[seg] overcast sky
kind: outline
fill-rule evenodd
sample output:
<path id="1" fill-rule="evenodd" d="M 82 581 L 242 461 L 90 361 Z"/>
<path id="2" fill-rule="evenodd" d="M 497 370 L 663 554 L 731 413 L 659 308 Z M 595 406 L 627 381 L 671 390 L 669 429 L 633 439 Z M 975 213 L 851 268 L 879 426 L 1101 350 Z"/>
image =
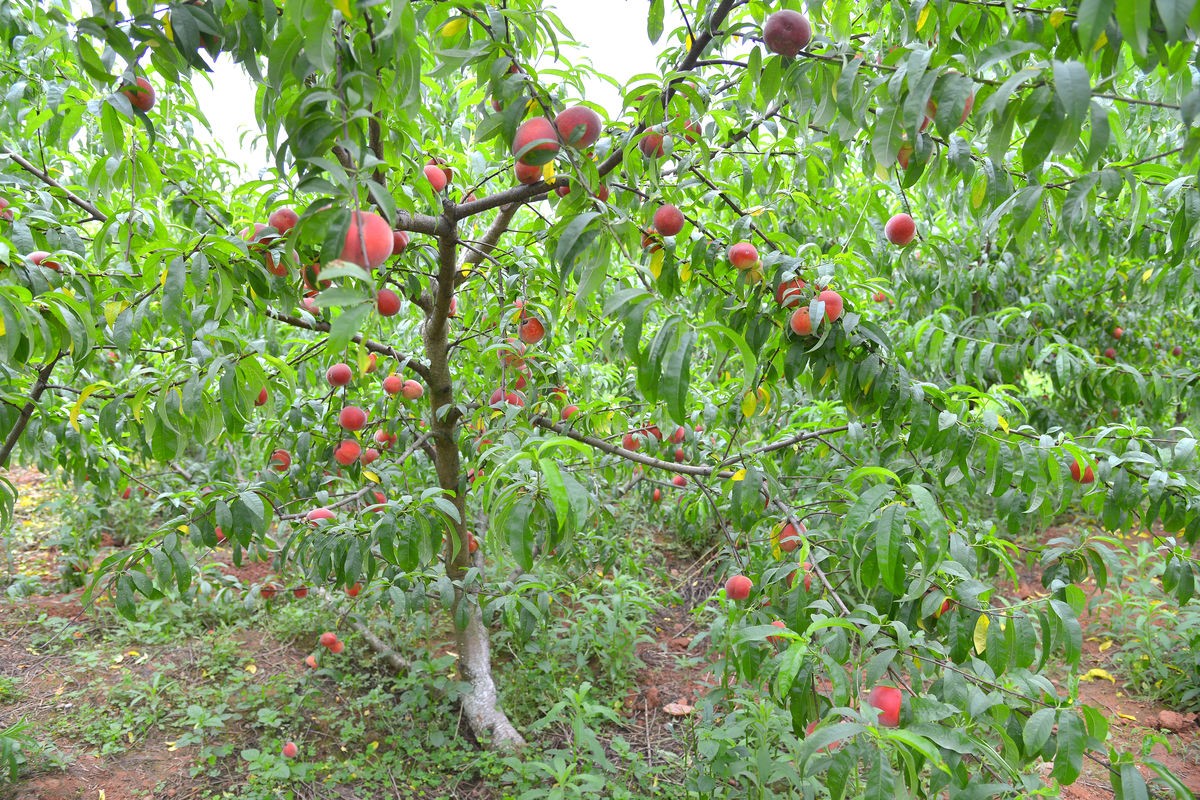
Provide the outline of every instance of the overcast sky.
<path id="1" fill-rule="evenodd" d="M 583 45 L 583 51 L 598 71 L 624 82 L 634 74 L 657 71 L 655 60 L 658 49 L 648 43 L 646 32 L 647 0 L 603 0 L 603 13 L 597 13 L 597 0 L 558 0 L 551 3 L 566 26 Z M 225 56 L 217 60 L 210 87 L 201 77 L 194 84 L 201 108 L 212 125 L 215 137 L 230 158 L 243 164 L 248 174 L 253 174 L 266 163 L 265 155 L 251 147 L 252 134 L 257 130 L 254 116 L 255 90 L 246 75 Z M 620 108 L 620 92 L 606 84 L 599 83 L 589 86 L 588 98 L 615 114 Z M 669 31 L 678 23 L 669 8 L 664 30 Z"/>

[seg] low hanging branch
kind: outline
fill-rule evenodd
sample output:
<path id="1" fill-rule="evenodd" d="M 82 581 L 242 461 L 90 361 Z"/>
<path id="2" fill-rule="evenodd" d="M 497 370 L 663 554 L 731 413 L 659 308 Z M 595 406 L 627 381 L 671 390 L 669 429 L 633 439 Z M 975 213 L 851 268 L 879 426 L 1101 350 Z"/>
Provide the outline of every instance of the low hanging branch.
<path id="1" fill-rule="evenodd" d="M 48 387 L 51 374 L 56 364 L 65 354 L 61 352 L 50 361 L 37 370 L 37 377 L 32 387 L 27 401 L 23 407 L 8 434 L 0 450 L 0 468 L 6 468 L 12 453 L 15 447 L 36 409 L 37 403 Z"/>

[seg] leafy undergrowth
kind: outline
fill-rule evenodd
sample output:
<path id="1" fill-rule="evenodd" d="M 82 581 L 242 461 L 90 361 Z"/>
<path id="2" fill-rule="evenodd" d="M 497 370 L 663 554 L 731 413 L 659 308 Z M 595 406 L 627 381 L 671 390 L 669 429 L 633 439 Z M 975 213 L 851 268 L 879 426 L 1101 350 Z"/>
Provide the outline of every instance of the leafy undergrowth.
<path id="1" fill-rule="evenodd" d="M 159 798 L 398 797 L 413 798 L 673 798 L 796 795 L 787 758 L 797 745 L 788 719 L 756 690 L 739 685 L 712 694 L 720 671 L 704 654 L 705 605 L 714 588 L 709 566 L 663 536 L 595 538 L 577 543 L 597 569 L 539 576 L 525 595 L 544 614 L 516 604 L 492 638 L 505 706 L 532 744 L 519 760 L 482 749 L 459 722 L 453 644 L 445 614 L 434 608 L 413 608 L 390 628 L 373 608 L 371 589 L 353 600 L 340 592 L 298 598 L 285 591 L 266 601 L 257 588 L 267 582 L 297 585 L 260 561 L 233 568 L 219 550 L 206 580 L 223 587 L 189 605 L 178 601 L 146 601 L 137 623 L 121 619 L 105 601 L 85 610 L 71 585 L 72 555 L 55 545 L 54 493 L 42 489 L 7 542 L 13 567 L 0 619 L 0 727 L 1 759 L 21 774 L 10 795 L 17 800 L 66 800 L 70 798 Z M 1130 696 L 1146 676 L 1129 667 L 1138 637 L 1117 634 L 1142 625 L 1129 604 L 1156 591 L 1150 556 L 1130 566 L 1109 595 L 1094 593 L 1096 613 L 1085 617 L 1085 670 L 1112 676 L 1078 683 L 1083 701 L 1106 711 L 1121 749 L 1167 762 L 1185 784 L 1200 789 L 1200 746 L 1193 727 L 1169 735 L 1155 730 L 1163 708 Z M 363 619 L 413 661 L 399 674 L 379 660 L 353 628 L 353 619 Z M 1085 800 L 1112 796 L 1102 767 L 1092 764 L 1061 796 Z M 1030 563 L 1004 591 L 1014 600 L 1040 592 L 1040 568 Z M 104 530 L 89 561 L 120 545 L 124 520 Z M 336 656 L 317 642 L 325 630 L 336 631 L 346 647 Z M 1055 680 L 1066 694 L 1077 676 L 1064 673 Z M 286 742 L 297 743 L 296 758 L 282 755 Z"/>

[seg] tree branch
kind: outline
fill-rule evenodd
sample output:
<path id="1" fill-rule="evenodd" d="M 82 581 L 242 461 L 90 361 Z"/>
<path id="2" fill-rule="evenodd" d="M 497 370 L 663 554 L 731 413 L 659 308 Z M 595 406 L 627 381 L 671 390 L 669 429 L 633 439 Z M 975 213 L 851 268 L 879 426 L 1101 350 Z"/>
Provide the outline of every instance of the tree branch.
<path id="1" fill-rule="evenodd" d="M 37 370 L 37 378 L 30 392 L 28 400 L 22 409 L 9 432 L 0 451 L 0 467 L 7 467 L 12 453 L 20 437 L 36 409 L 36 404 L 49 385 L 49 378 L 56 364 L 66 353 L 60 352 L 49 362 Z"/>
<path id="2" fill-rule="evenodd" d="M 363 344 L 369 351 L 395 359 L 402 367 L 409 369 L 427 382 L 429 377 L 429 369 L 427 365 L 410 356 L 404 355 L 390 346 L 371 341 L 360 334 L 352 337 L 351 341 Z M 268 308 L 265 313 L 268 317 L 291 326 L 317 332 L 329 333 L 331 324 L 320 321 L 310 323 L 303 319 L 282 313 Z"/>
<path id="3" fill-rule="evenodd" d="M 107 216 L 92 204 L 61 185 L 46 173 L 21 156 L 6 149 L 0 152 L 0 156 L 8 157 L 26 171 L 47 185 L 61 192 L 68 201 L 90 214 L 92 219 L 102 222 L 107 220 Z"/>

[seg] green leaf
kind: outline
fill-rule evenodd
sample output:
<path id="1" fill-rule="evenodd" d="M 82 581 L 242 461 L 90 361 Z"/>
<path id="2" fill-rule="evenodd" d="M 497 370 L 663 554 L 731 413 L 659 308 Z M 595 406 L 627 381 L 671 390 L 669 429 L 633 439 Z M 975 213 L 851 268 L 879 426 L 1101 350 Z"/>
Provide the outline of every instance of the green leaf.
<path id="1" fill-rule="evenodd" d="M 1058 718 L 1057 744 L 1051 776 L 1064 785 L 1073 783 L 1078 777 L 1082 769 L 1082 761 L 1087 739 L 1084 723 L 1077 713 L 1071 710 L 1066 710 Z"/>
<path id="2" fill-rule="evenodd" d="M 516 562 L 526 573 L 532 570 L 534 561 L 533 556 L 535 537 L 530 525 L 530 519 L 534 506 L 534 499 L 530 496 L 523 496 L 513 504 L 505 518 L 503 527 L 507 544 Z"/>
<path id="3" fill-rule="evenodd" d="M 664 18 L 664 0 L 651 0 L 647 22 L 647 35 L 649 40 L 652 44 L 657 43 L 663 32 Z"/>
<path id="4" fill-rule="evenodd" d="M 1042 708 L 1031 714 L 1025 724 L 1023 732 L 1023 740 L 1026 753 L 1031 755 L 1040 752 L 1049 739 L 1058 715 L 1057 709 L 1051 708 Z"/>
<path id="5" fill-rule="evenodd" d="M 667 410 L 673 421 L 682 425 L 688 421 L 688 405 L 690 378 L 689 373 L 690 358 L 696 339 L 696 333 L 689 329 L 684 332 L 678 345 L 670 353 L 660 380 L 660 391 L 667 405 Z"/>
<path id="6" fill-rule="evenodd" d="M 1091 105 L 1091 87 L 1087 68 L 1081 63 L 1074 61 L 1065 62 L 1055 60 L 1053 64 L 1054 82 L 1055 93 L 1066 116 L 1066 124 L 1057 136 L 1055 149 L 1061 152 L 1070 149 L 1078 141 L 1080 132 Z"/>
<path id="7" fill-rule="evenodd" d="M 1085 54 L 1090 53 L 1099 37 L 1107 25 L 1115 7 L 1115 0 L 1083 0 L 1078 9 L 1076 20 L 1078 27 L 1078 35 L 1081 47 Z"/>

